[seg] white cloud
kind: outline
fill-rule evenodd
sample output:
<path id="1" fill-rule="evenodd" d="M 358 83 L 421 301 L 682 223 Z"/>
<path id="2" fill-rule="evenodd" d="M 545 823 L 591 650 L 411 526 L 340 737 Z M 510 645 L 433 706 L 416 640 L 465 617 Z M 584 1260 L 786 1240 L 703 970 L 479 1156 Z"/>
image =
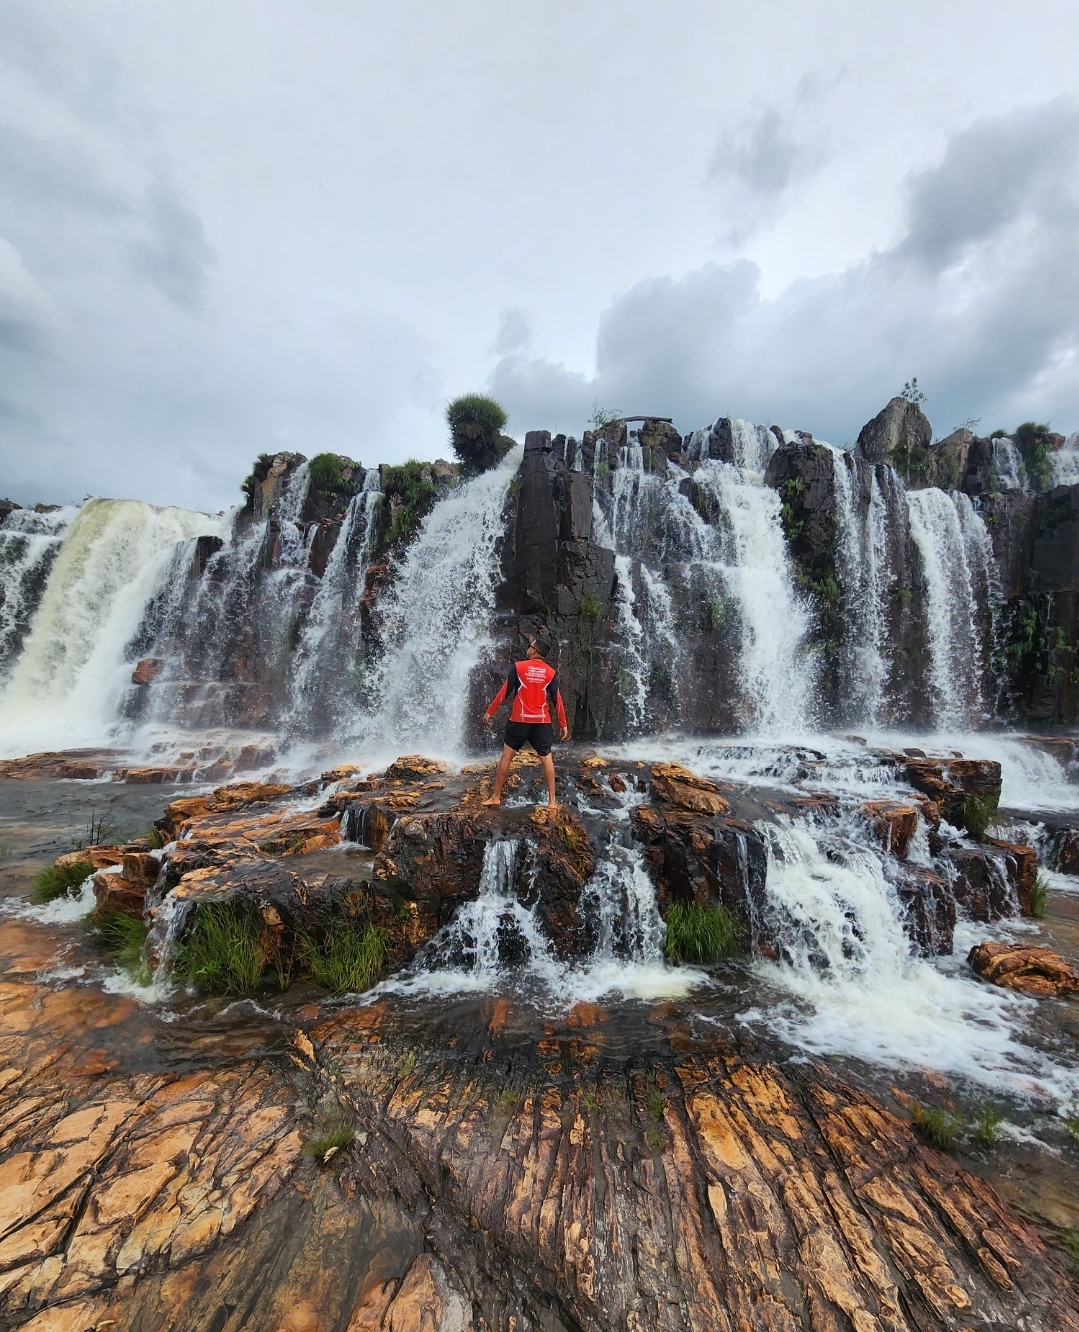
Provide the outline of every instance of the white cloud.
<path id="1" fill-rule="evenodd" d="M 952 137 L 939 164 L 912 174 L 907 185 L 908 223 L 897 243 L 837 272 L 795 282 L 775 300 L 761 300 L 758 267 L 745 259 L 640 282 L 610 305 L 598 324 L 595 376 L 584 377 L 545 361 L 502 359 L 490 379 L 512 410 L 539 408 L 537 388 L 547 395 L 547 423 L 562 429 L 581 429 L 583 401 L 619 402 L 629 410 L 674 414 L 684 430 L 726 413 L 811 429 L 821 437 L 843 443 L 914 373 L 930 394 L 929 414 L 947 425 L 974 414 L 990 424 L 1014 425 L 1017 415 L 1053 415 L 1075 428 L 1079 389 L 1065 377 L 1079 347 L 1079 102 L 1062 98 L 980 121 Z"/>

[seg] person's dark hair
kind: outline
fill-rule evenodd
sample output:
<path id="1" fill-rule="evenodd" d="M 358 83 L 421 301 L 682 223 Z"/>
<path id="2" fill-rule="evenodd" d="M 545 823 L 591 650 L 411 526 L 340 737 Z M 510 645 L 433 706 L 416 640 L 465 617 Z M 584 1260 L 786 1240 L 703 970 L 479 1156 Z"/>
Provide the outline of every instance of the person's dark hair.
<path id="1" fill-rule="evenodd" d="M 552 644 L 550 640 L 543 636 L 537 635 L 532 640 L 537 652 L 542 658 L 546 659 L 550 656 L 552 649 Z"/>

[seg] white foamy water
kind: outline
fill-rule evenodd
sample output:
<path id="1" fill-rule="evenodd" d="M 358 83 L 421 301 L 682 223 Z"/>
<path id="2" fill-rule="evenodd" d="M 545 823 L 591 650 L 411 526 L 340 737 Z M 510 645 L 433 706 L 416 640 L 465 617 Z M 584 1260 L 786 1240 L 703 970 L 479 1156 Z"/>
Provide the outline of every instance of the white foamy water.
<path id="1" fill-rule="evenodd" d="M 379 985 L 375 992 L 432 996 L 532 986 L 546 1003 L 567 1007 L 580 1000 L 596 1000 L 611 995 L 643 1000 L 684 995 L 708 979 L 693 968 L 667 966 L 662 951 L 665 930 L 639 847 L 610 846 L 581 895 L 580 911 L 593 925 L 598 939 L 590 957 L 574 963 L 558 959 L 530 900 L 530 876 L 536 871 L 526 841 L 504 840 L 486 844 L 478 897 L 458 908 L 452 920 L 422 949 L 410 967 Z"/>
<path id="2" fill-rule="evenodd" d="M 1031 1045 L 1025 1035 L 1038 1001 L 982 983 L 962 964 L 971 945 L 991 935 L 985 925 L 957 930 L 955 958 L 932 962 L 911 956 L 894 890 L 885 878 L 880 858 L 869 846 L 823 844 L 806 825 L 768 826 L 767 909 L 783 954 L 783 961 L 756 963 L 759 979 L 792 997 L 792 1003 L 758 1004 L 742 1017 L 815 1054 L 839 1053 L 887 1067 L 925 1069 L 962 1079 L 999 1092 L 1069 1103 L 1079 1095 L 1079 1072 L 1074 1061 L 1062 1062 Z"/>
<path id="3" fill-rule="evenodd" d="M 976 618 L 977 601 L 974 594 L 970 554 L 972 535 L 979 527 L 984 534 L 984 523 L 973 511 L 968 498 L 931 488 L 908 493 L 911 532 L 921 556 L 927 589 L 927 632 L 930 661 L 929 677 L 934 697 L 934 713 L 944 728 L 958 728 L 985 715 L 985 703 L 981 690 L 983 656 Z M 985 547 L 978 541 L 979 555 Z"/>
<path id="4" fill-rule="evenodd" d="M 398 578 L 380 603 L 378 614 L 384 651 L 367 690 L 368 698 L 342 726 L 358 736 L 366 752 L 399 753 L 419 747 L 444 755 L 462 750 L 469 676 L 489 638 L 489 623 L 500 572 L 499 558 L 504 531 L 503 507 L 511 481 L 521 461 L 523 450 L 518 446 L 495 468 L 470 481 L 437 503 L 425 518 L 418 538 L 409 546 L 401 562 Z"/>
<path id="5" fill-rule="evenodd" d="M 0 681 L 6 675 L 17 657 L 29 632 L 45 589 L 47 579 L 61 547 L 66 530 L 79 511 L 73 507 L 67 507 L 52 513 L 42 514 L 23 509 L 13 511 L 0 526 Z"/>
<path id="6" fill-rule="evenodd" d="M 131 674 L 124 658 L 126 644 L 138 626 L 145 605 L 166 577 L 176 543 L 215 528 L 215 522 L 202 514 L 176 508 L 161 509 L 135 501 L 90 500 L 72 522 L 58 554 L 28 640 L 0 696 L 0 752 L 12 756 L 47 747 L 62 748 L 99 743 L 111 736 L 119 715 L 119 702 Z"/>

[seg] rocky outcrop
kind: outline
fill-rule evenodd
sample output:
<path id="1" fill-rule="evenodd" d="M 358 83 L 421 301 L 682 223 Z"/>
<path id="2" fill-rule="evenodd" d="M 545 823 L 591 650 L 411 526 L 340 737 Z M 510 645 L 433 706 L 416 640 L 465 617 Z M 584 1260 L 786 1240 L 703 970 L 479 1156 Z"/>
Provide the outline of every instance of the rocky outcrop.
<path id="1" fill-rule="evenodd" d="M 932 440 L 932 427 L 917 404 L 900 396 L 891 399 L 885 408 L 861 429 L 855 449 L 855 454 L 873 465 L 883 463 L 892 467 L 906 480 L 923 476 L 929 460 L 929 451 Z"/>
<path id="2" fill-rule="evenodd" d="M 903 1112 L 848 1085 L 831 1069 L 805 1062 L 778 1067 L 709 1029 L 695 1030 L 680 1005 L 655 1005 L 640 1014 L 647 1037 L 628 1058 L 602 1007 L 583 1003 L 522 1042 L 525 1014 L 511 998 L 455 1005 L 450 1020 L 418 1030 L 413 1012 L 384 1001 L 283 1030 L 274 1048 L 215 1067 L 189 1057 L 183 1071 L 140 1068 L 129 1002 L 119 996 L 6 981 L 0 985 L 0 1321 L 23 1332 L 240 1332 L 467 1332 L 469 1328 L 546 1332 L 712 1329 L 857 1329 L 908 1332 L 1000 1327 L 1079 1332 L 1079 1300 L 1062 1260 L 986 1182 L 919 1140 Z M 318 1154 L 327 1123 L 346 1128 L 343 1146 Z"/>
<path id="3" fill-rule="evenodd" d="M 1059 955 L 1041 947 L 987 942 L 974 946 L 968 957 L 968 964 L 983 978 L 992 983 L 1039 997 L 1067 996 L 1079 992 L 1079 971 Z"/>

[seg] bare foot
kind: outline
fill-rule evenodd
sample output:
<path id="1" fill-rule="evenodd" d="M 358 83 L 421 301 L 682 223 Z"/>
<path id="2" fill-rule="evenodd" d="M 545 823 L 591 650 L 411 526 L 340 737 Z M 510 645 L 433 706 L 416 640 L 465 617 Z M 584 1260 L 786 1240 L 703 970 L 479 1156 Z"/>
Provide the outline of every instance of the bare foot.
<path id="1" fill-rule="evenodd" d="M 560 805 L 556 802 L 552 802 L 548 801 L 547 808 L 552 810 L 556 810 L 560 808 Z"/>
<path id="2" fill-rule="evenodd" d="M 481 803 L 485 807 L 500 807 L 501 802 L 500 798 L 491 797 Z"/>

